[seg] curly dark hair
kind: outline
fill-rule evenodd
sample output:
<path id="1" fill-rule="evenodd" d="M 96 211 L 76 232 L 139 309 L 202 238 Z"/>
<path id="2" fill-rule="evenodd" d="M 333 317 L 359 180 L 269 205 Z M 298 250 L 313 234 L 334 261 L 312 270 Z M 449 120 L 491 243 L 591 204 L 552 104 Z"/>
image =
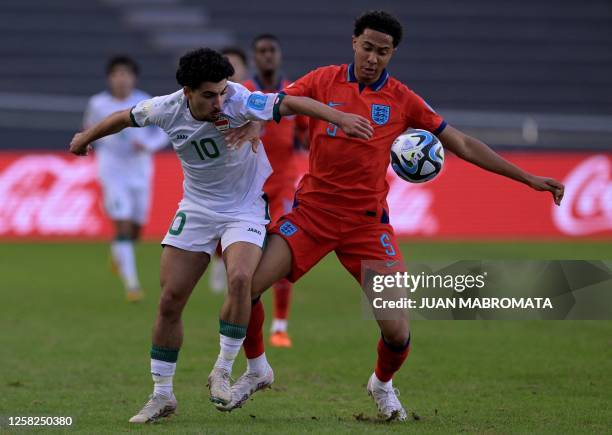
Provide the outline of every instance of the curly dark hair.
<path id="1" fill-rule="evenodd" d="M 393 46 L 397 47 L 402 39 L 403 29 L 401 24 L 393 15 L 381 10 L 367 11 L 355 20 L 353 35 L 357 37 L 361 35 L 365 30 L 366 28 L 390 35 L 393 40 Z"/>
<path id="2" fill-rule="evenodd" d="M 176 76 L 177 82 L 182 86 L 186 86 L 192 89 L 198 88 L 202 83 L 207 82 L 217 83 L 233 75 L 234 69 L 228 59 L 216 51 L 208 48 L 201 48 L 187 53 L 180 58 Z"/>
<path id="3" fill-rule="evenodd" d="M 106 74 L 109 75 L 117 67 L 122 66 L 128 68 L 137 77 L 139 73 L 139 68 L 137 63 L 130 57 L 125 55 L 117 55 L 109 59 L 106 66 Z"/>

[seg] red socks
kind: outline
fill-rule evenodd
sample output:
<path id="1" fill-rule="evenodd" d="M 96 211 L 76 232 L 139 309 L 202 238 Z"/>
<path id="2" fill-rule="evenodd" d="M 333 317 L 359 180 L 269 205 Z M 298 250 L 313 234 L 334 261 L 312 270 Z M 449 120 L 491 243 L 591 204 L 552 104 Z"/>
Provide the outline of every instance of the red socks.
<path id="1" fill-rule="evenodd" d="M 394 347 L 386 343 L 382 337 L 379 340 L 377 350 L 378 356 L 375 369 L 376 377 L 382 382 L 387 382 L 391 380 L 395 372 L 399 370 L 409 353 L 410 349 L 410 336 L 405 346 L 401 348 Z"/>
<path id="2" fill-rule="evenodd" d="M 246 357 L 252 359 L 257 357 L 264 353 L 265 349 L 264 346 L 263 331 L 262 333 L 265 314 L 263 305 L 259 297 L 255 303 L 255 300 L 252 306 L 250 322 L 247 328 L 246 336 L 243 345 Z"/>
<path id="3" fill-rule="evenodd" d="M 274 292 L 274 318 L 277 319 L 286 320 L 288 316 L 292 284 L 286 279 L 282 279 L 274 284 L 273 288 Z"/>

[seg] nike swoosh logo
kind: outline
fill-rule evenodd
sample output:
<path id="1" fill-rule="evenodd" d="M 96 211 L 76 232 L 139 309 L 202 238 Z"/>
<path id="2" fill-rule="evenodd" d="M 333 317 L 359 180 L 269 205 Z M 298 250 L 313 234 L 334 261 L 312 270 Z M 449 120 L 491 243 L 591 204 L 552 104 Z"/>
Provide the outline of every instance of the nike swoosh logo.
<path id="1" fill-rule="evenodd" d="M 331 100 L 328 104 L 330 107 L 334 107 L 343 105 L 346 103 L 341 103 L 331 102 Z"/>

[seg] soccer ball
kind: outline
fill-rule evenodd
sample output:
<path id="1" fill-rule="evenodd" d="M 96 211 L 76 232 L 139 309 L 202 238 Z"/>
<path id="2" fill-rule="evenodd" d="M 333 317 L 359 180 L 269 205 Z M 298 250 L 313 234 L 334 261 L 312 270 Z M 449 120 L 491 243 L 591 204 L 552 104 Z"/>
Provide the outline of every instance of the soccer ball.
<path id="1" fill-rule="evenodd" d="M 444 160 L 444 150 L 441 143 L 436 136 L 427 131 L 419 129 L 408 129 L 395 139 L 391 147 L 391 164 L 393 169 L 398 176 L 404 180 L 413 183 L 422 183 L 433 179 L 441 172 Z"/>

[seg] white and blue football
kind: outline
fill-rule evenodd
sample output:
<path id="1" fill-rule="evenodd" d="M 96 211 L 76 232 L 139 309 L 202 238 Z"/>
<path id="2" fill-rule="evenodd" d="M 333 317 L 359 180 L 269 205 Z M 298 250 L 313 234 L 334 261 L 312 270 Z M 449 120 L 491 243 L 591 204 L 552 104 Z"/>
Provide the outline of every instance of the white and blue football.
<path id="1" fill-rule="evenodd" d="M 404 180 L 413 183 L 421 183 L 429 181 L 436 177 L 441 172 L 444 161 L 444 150 L 441 143 L 435 135 L 425 130 L 417 129 L 408 129 L 395 139 L 391 147 L 391 164 L 393 169 L 398 176 Z"/>

